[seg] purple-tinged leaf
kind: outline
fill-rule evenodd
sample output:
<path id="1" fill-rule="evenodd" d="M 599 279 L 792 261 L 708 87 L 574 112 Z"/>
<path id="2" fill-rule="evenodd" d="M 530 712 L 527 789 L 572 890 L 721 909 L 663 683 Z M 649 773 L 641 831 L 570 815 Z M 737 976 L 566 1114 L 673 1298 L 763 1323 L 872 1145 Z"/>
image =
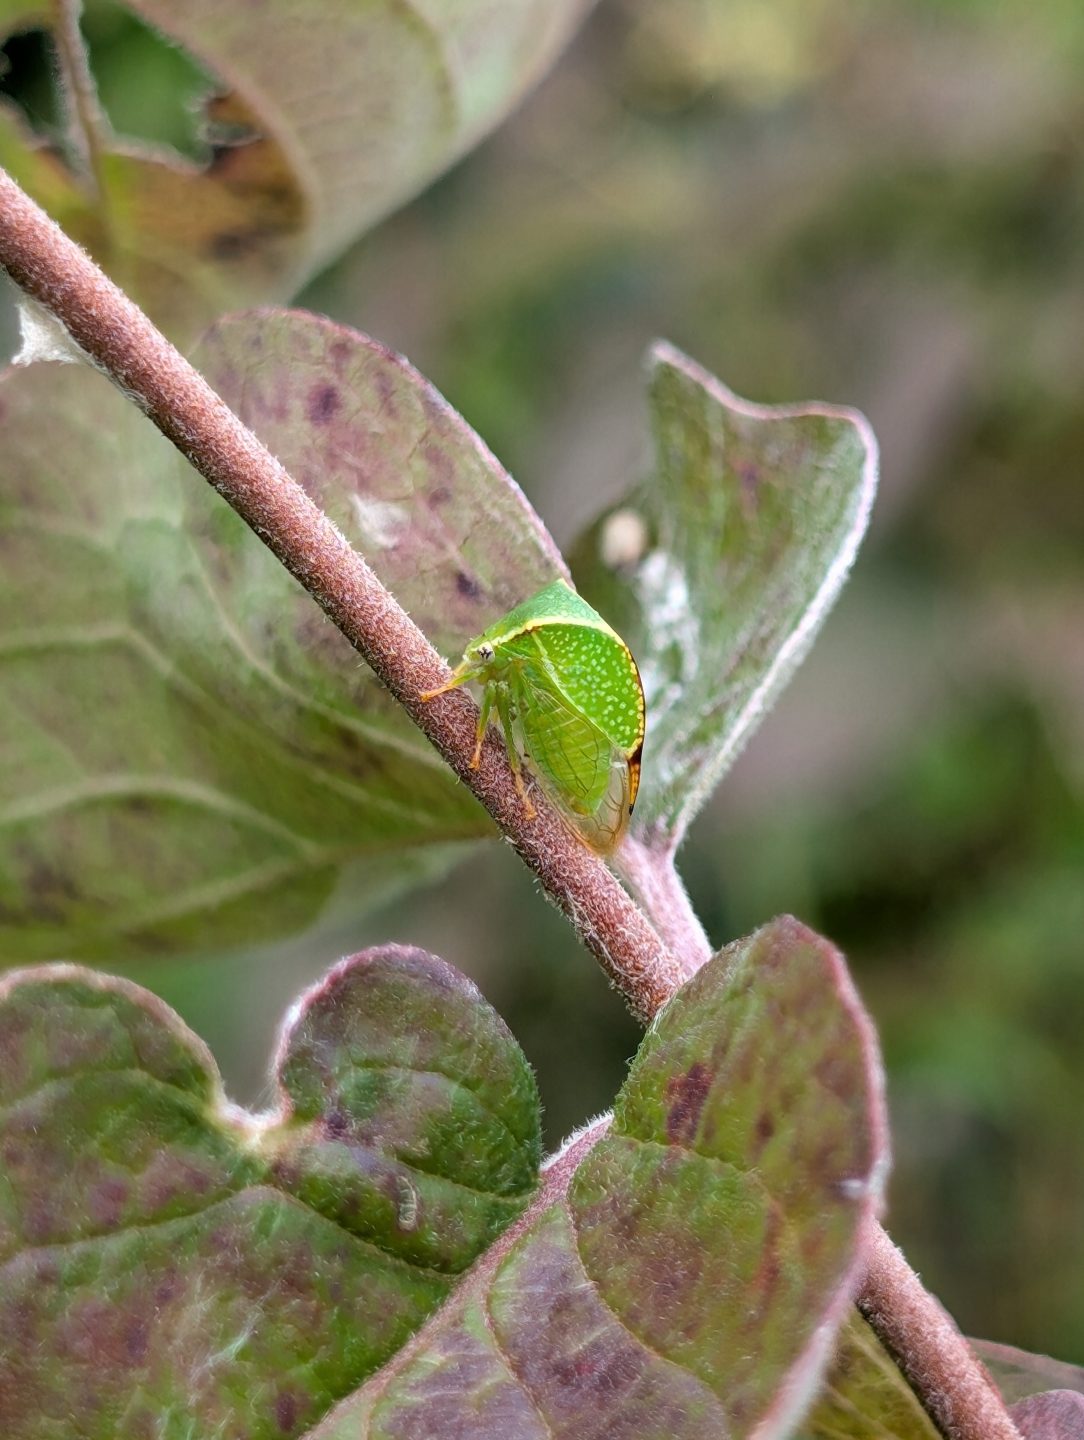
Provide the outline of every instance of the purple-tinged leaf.
<path id="1" fill-rule="evenodd" d="M 464 420 L 408 362 L 370 338 L 305 311 L 264 311 L 227 317 L 211 328 L 196 351 L 195 362 L 234 411 L 257 434 L 337 525 L 438 648 L 458 658 L 466 642 L 523 599 L 567 570 L 553 542 L 514 481 Z M 244 626 L 246 639 L 293 680 L 333 691 L 333 700 L 344 706 L 340 659 L 353 653 L 263 547 L 250 544 L 243 522 L 228 514 L 207 486 L 194 486 L 184 477 L 187 529 L 195 536 L 222 607 Z M 279 574 L 274 610 L 281 622 L 268 639 L 267 590 Z"/>
<path id="2" fill-rule="evenodd" d="M 578 585 L 627 640 L 640 666 L 647 702 L 648 721 L 637 829 L 653 848 L 670 852 L 805 654 L 843 583 L 865 530 L 876 484 L 876 444 L 867 422 L 855 411 L 825 405 L 763 406 L 744 401 L 671 346 L 659 343 L 650 356 L 650 399 L 657 454 L 654 477 L 588 532 L 577 548 L 573 566 Z"/>
<path id="3" fill-rule="evenodd" d="M 336 890 L 352 913 L 448 863 L 453 843 L 492 832 L 490 821 L 308 596 L 237 517 L 103 378 L 83 367 L 39 365 L 6 373 L 0 387 L 6 458 L 0 478 L 0 940 L 11 959 L 138 955 L 282 936 L 311 924 Z M 451 653 L 525 595 L 562 572 L 562 561 L 519 491 L 469 428 L 409 365 L 362 335 L 294 311 L 226 319 L 212 331 L 199 356 L 209 375 L 331 515 L 437 643 Z"/>
<path id="4" fill-rule="evenodd" d="M 387 946 L 346 960 L 294 1008 L 278 1055 L 279 1104 L 266 1115 L 250 1116 L 226 1104 L 208 1053 L 165 1006 L 134 985 L 66 965 L 10 974 L 0 985 L 0 1409 L 5 1440 L 140 1440 L 148 1434 L 229 1434 L 243 1440 L 296 1436 L 395 1352 L 450 1290 L 454 1280 L 524 1207 L 536 1182 L 539 1124 L 533 1076 L 507 1030 L 469 982 L 443 962 L 420 951 Z"/>
<path id="5" fill-rule="evenodd" d="M 1084 1440 L 1084 1396 L 1074 1390 L 1055 1390 L 1036 1394 L 1019 1401 L 1011 1408 L 1010 1414 L 1026 1440 Z"/>
<path id="6" fill-rule="evenodd" d="M 552 1164 L 537 1202 L 478 1264 L 402 1353 L 311 1432 L 316 1440 L 688 1440 L 788 1436 L 817 1388 L 861 1271 L 864 1236 L 878 1207 L 886 1162 L 883 1096 L 875 1040 L 836 952 L 793 920 L 781 920 L 719 954 L 662 1012 L 640 1048 L 607 1134 L 580 1139 Z"/>

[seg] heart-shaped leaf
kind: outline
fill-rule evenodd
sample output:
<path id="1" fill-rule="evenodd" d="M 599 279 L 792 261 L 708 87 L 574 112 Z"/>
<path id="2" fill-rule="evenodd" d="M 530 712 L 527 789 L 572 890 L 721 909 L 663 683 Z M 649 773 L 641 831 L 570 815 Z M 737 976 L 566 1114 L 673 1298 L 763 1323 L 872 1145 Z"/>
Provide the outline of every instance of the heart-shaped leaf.
<path id="1" fill-rule="evenodd" d="M 267 1114 L 250 1117 L 225 1103 L 209 1054 L 171 1012 L 140 988 L 65 965 L 10 974 L 0 990 L 0 1386 L 5 1440 L 229 1434 L 240 1437 L 295 1436 L 396 1351 L 475 1258 L 524 1206 L 536 1181 L 540 1118 L 533 1075 L 504 1025 L 465 978 L 425 952 L 388 946 L 346 960 L 296 1006 L 279 1047 L 279 1105 Z"/>
<path id="2" fill-rule="evenodd" d="M 13 959 L 149 953 L 281 936 L 311 923 L 338 888 L 352 912 L 448 862 L 450 843 L 490 832 L 488 820 L 308 596 L 237 517 L 105 380 L 83 367 L 40 365 L 7 373 L 0 388 L 5 454 L 0 493 L 0 935 Z M 521 494 L 474 434 L 413 369 L 375 342 L 309 315 L 290 312 L 228 319 L 212 332 L 199 356 L 210 377 L 332 516 L 438 644 L 453 654 L 492 620 L 563 570 L 561 559 Z"/>
<path id="3" fill-rule="evenodd" d="M 132 9 L 191 55 L 210 76 L 204 105 L 208 158 L 203 166 L 130 142 L 112 142 L 101 159 L 102 200 L 98 201 L 51 149 L 36 143 L 13 110 L 0 111 L 0 160 L 160 323 L 189 338 L 216 314 L 239 304 L 284 297 L 345 244 L 414 194 L 501 119 L 552 61 L 587 8 L 586 0 L 467 0 L 454 6 L 420 8 L 385 0 L 339 0 L 301 11 L 291 0 L 268 0 L 255 9 L 207 0 L 132 0 Z M 0 9 L 0 39 L 8 26 L 51 23 L 49 7 L 28 2 Z"/>
<path id="4" fill-rule="evenodd" d="M 669 345 L 658 344 L 650 357 L 650 398 L 657 453 L 654 477 L 583 537 L 572 560 L 578 585 L 627 640 L 641 668 L 649 714 L 637 827 L 654 849 L 671 850 L 805 654 L 845 578 L 867 524 L 876 482 L 876 445 L 868 424 L 857 412 L 819 404 L 767 407 L 743 401 Z"/>

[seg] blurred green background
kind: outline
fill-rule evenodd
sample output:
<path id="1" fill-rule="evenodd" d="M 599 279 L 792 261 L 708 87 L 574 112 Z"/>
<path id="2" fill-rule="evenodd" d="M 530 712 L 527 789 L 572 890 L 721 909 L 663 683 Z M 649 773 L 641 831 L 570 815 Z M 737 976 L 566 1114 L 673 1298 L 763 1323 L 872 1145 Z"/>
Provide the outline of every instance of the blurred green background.
<path id="1" fill-rule="evenodd" d="M 741 393 L 761 401 L 818 398 L 855 404 L 870 414 L 883 446 L 883 483 L 872 532 L 844 597 L 800 674 L 695 827 L 681 858 L 695 904 L 717 944 L 791 910 L 845 949 L 885 1044 L 896 1153 L 888 1225 L 965 1330 L 1084 1362 L 1084 251 L 1084 7 L 1076 0 L 666 0 L 604 0 L 551 76 L 506 127 L 433 188 L 352 250 L 299 299 L 405 351 L 508 463 L 563 545 L 648 464 L 640 360 L 654 335 L 670 338 Z M 343 951 L 388 939 L 422 942 L 476 977 L 539 1070 L 551 1142 L 610 1102 L 638 1033 L 570 934 L 505 848 L 492 845 L 410 902 L 300 945 L 128 971 L 169 1000 L 213 1046 L 236 1100 L 266 1100 L 266 1056 L 283 1006 Z M 104 97 L 118 128 L 191 148 L 192 69 L 114 6 L 89 5 L 87 25 Z M 47 54 L 33 35 L 10 42 L 1 87 L 50 125 Z"/>

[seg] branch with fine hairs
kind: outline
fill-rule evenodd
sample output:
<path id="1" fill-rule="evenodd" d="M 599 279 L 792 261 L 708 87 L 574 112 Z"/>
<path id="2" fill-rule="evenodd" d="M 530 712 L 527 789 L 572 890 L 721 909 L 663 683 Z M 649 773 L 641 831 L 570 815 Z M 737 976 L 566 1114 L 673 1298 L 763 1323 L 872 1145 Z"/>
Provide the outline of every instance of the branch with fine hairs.
<path id="1" fill-rule="evenodd" d="M 870 1243 L 868 1280 L 858 1298 L 858 1308 L 896 1362 L 942 1434 L 953 1440 L 1021 1440 L 1020 1434 L 985 1368 L 978 1363 L 955 1323 L 924 1287 L 901 1253 L 881 1227 L 876 1226 Z"/>
<path id="2" fill-rule="evenodd" d="M 464 783 L 473 791 L 564 913 L 636 1015 L 648 1023 L 704 958 L 705 940 L 683 894 L 664 897 L 666 939 L 684 953 L 680 961 L 602 862 L 574 837 L 557 814 L 536 792 L 537 818 L 527 820 L 501 740 L 488 735 L 477 771 L 470 769 L 478 707 L 460 690 L 426 705 L 418 696 L 446 680 L 449 668 L 334 525 L 151 322 L 0 169 L 0 268 L 59 321 L 86 355 L 132 399 L 246 522 L 316 600 Z M 943 1312 L 880 1232 L 859 1303 L 871 1324 L 897 1357 L 927 1409 L 951 1440 L 1021 1440 L 995 1390 L 963 1342 L 946 1347 Z"/>

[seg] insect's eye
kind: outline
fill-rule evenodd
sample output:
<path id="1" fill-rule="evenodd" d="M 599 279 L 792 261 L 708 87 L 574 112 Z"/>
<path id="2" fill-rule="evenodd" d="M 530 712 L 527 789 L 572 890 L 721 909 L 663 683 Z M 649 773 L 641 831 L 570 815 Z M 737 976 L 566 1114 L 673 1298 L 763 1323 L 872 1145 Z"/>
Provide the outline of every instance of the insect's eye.
<path id="1" fill-rule="evenodd" d="M 476 654 L 478 659 L 484 662 L 488 662 L 492 660 L 494 655 L 494 650 L 492 645 L 487 642 L 481 644 L 477 647 Z"/>

